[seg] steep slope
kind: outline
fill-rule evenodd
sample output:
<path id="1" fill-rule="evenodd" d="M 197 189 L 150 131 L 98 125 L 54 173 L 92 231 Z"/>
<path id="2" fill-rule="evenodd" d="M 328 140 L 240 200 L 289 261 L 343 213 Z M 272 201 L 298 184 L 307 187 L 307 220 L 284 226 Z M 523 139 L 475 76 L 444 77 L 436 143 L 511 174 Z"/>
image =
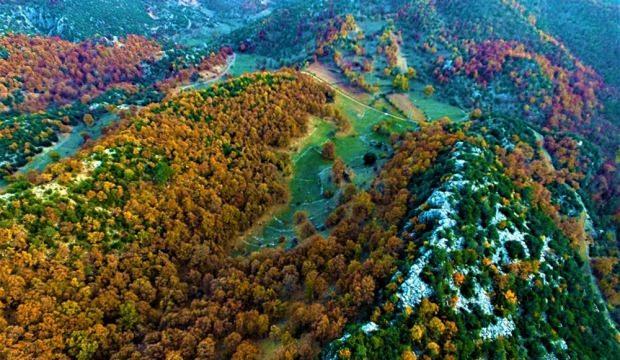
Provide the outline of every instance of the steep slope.
<path id="1" fill-rule="evenodd" d="M 198 343 L 189 346 L 187 336 L 223 343 L 225 337 L 234 333 L 234 322 L 241 303 L 247 302 L 250 317 L 257 304 L 278 314 L 275 301 L 276 291 L 256 288 L 252 301 L 242 291 L 237 302 L 225 295 L 224 289 L 238 280 L 237 274 L 250 274 L 244 264 L 228 256 L 237 234 L 245 229 L 271 206 L 284 201 L 286 194 L 283 178 L 288 169 L 288 158 L 282 149 L 294 138 L 303 135 L 310 114 L 323 116 L 329 91 L 301 74 L 285 72 L 242 77 L 199 92 L 188 92 L 147 108 L 123 124 L 120 129 L 78 155 L 50 167 L 32 183 L 23 181 L 12 184 L 0 199 L 0 282 L 1 294 L 0 339 L 2 356 L 13 358 L 58 356 L 64 354 L 80 358 L 121 356 L 141 351 L 154 358 L 162 351 L 173 353 L 179 349 L 186 358 L 196 354 Z M 195 329 L 184 335 L 178 333 L 177 314 L 188 311 L 200 302 L 206 307 L 194 313 Z M 204 325 L 202 317 L 217 305 L 213 327 Z M 162 344 L 144 347 L 145 336 L 150 341 L 160 338 Z M 167 344 L 166 332 L 180 340 Z M 234 353 L 242 338 L 228 346 Z M 189 335 L 196 330 L 206 335 Z M 204 301 L 216 301 L 207 306 Z"/>
<path id="2" fill-rule="evenodd" d="M 191 39 L 195 34 L 209 27 L 209 33 L 216 35 L 238 26 L 237 22 L 245 16 L 252 16 L 268 8 L 255 1 L 231 1 L 161 0 L 9 0 L 0 3 L 0 17 L 3 21 L 0 27 L 0 32 L 8 31 L 40 35 L 56 35 L 68 40 L 82 40 L 98 36 L 114 37 L 135 34 L 169 39 L 180 33 Z"/>
<path id="3" fill-rule="evenodd" d="M 487 135 L 458 142 L 444 150 L 428 169 L 402 183 L 408 191 L 407 214 L 403 217 L 401 236 L 410 254 L 401 271 L 395 274 L 368 322 L 352 327 L 343 338 L 334 342 L 326 353 L 327 357 L 363 359 L 368 358 L 398 358 L 411 355 L 447 358 L 463 357 L 468 358 L 564 358 L 583 357 L 610 358 L 619 350 L 617 341 L 613 337 L 616 332 L 603 303 L 591 286 L 591 278 L 583 269 L 588 266 L 578 254 L 569 229 L 560 229 L 553 219 L 557 216 L 556 209 L 545 201 L 560 202 L 562 197 L 542 200 L 540 192 L 554 184 L 550 183 L 537 190 L 531 186 L 519 186 L 510 177 L 509 162 L 504 164 L 502 155 L 493 150 L 495 145 L 515 149 L 511 132 L 498 124 L 499 118 L 487 123 L 476 124 L 468 131 Z M 403 160 L 421 150 L 419 145 L 401 147 L 391 163 L 386 166 L 387 172 L 410 166 Z M 522 127 L 520 133 L 524 138 L 529 131 Z M 580 207 L 574 199 L 572 204 L 563 207 Z M 383 188 L 381 178 L 374 187 Z"/>
<path id="4" fill-rule="evenodd" d="M 476 0 L 248 1 L 85 1 L 10 1 L 0 4 L 0 30 L 58 34 L 74 40 L 101 34 L 111 37 L 72 42 L 44 36 L 4 35 L 0 40 L 0 168 L 8 174 L 71 132 L 86 148 L 41 170 L 9 177 L 0 195 L 0 358 L 27 358 L 288 359 L 577 358 L 613 359 L 620 351 L 620 263 L 618 256 L 620 194 L 618 166 L 618 94 L 613 88 L 615 60 L 594 47 L 618 29 L 610 2 Z M 565 11 L 568 19 L 600 11 L 601 24 L 589 20 L 570 28 L 563 17 L 547 18 L 540 8 Z M 254 73 L 224 80 L 224 74 L 286 65 L 299 69 Z M 247 244 L 247 233 L 259 233 L 275 221 L 279 226 L 257 243 Z M 163 46 L 141 37 L 113 38 L 129 32 L 162 37 L 173 42 Z M 120 121 L 96 141 L 87 141 L 93 130 L 100 133 L 103 121 Z M 567 40 L 570 31 L 587 32 L 609 25 L 586 46 L 583 32 Z"/>
<path id="5" fill-rule="evenodd" d="M 620 66 L 620 24 L 620 3 L 612 1 L 608 2 L 598 1 L 559 1 L 537 0 L 526 0 L 520 2 L 526 7 L 528 12 L 536 19 L 536 26 L 552 34 L 565 44 L 586 63 L 591 64 L 597 71 L 603 75 L 607 83 L 620 89 L 620 77 L 616 69 Z"/>

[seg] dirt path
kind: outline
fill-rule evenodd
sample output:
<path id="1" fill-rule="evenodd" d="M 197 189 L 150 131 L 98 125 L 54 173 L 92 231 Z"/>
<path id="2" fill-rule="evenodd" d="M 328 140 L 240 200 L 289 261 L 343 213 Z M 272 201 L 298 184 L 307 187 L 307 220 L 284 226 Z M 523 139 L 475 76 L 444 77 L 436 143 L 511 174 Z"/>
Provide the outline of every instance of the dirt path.
<path id="1" fill-rule="evenodd" d="M 46 147 L 39 153 L 34 156 L 33 159 L 23 166 L 19 168 L 16 172 L 22 172 L 34 169 L 43 170 L 48 163 L 43 160 L 51 151 L 57 151 L 62 148 L 68 143 L 75 140 L 75 138 L 79 136 L 81 140 L 78 129 L 73 128 L 71 132 L 67 134 L 61 134 L 59 141 L 52 145 L 53 146 Z M 236 54 L 234 53 L 227 60 L 227 64 L 224 70 L 214 77 L 205 81 L 182 86 L 173 91 L 178 92 L 194 88 L 200 86 L 205 86 L 217 81 L 218 81 L 227 74 L 235 63 L 236 59 Z M 4 189 L 8 183 L 0 180 L 0 190 Z M 77 151 L 82 144 L 75 149 Z"/>
<path id="2" fill-rule="evenodd" d="M 587 243 L 585 246 L 585 250 L 583 254 L 584 258 L 584 263 L 583 268 L 588 274 L 591 280 L 590 284 L 593 291 L 601 300 L 605 305 L 606 301 L 605 298 L 599 287 L 590 262 L 591 261 L 590 254 L 590 247 Z M 551 156 L 542 144 L 540 147 L 541 152 L 548 162 L 551 168 L 555 170 L 552 160 Z M 611 315 L 608 310 L 607 306 L 603 306 L 603 310 L 606 314 L 607 319 L 613 328 L 616 328 L 615 323 L 612 319 Z M 544 143 L 544 137 L 537 130 L 531 129 L 533 132 L 537 141 Z M 577 197 L 581 205 L 584 209 L 583 211 L 587 214 L 587 210 L 584 204 L 579 195 Z"/>
<path id="3" fill-rule="evenodd" d="M 553 171 L 555 169 L 553 165 L 552 159 L 550 155 L 544 146 L 544 138 L 542 134 L 541 134 L 537 131 L 531 128 L 530 128 L 533 132 L 537 141 L 541 142 L 542 144 L 539 148 L 541 151 L 543 155 L 550 165 Z"/>
<path id="4" fill-rule="evenodd" d="M 236 55 L 235 53 L 230 57 L 224 70 L 222 70 L 219 74 L 212 78 L 208 80 L 196 82 L 191 84 L 185 85 L 178 88 L 178 92 L 194 88 L 206 86 L 214 82 L 219 81 L 223 77 L 228 74 L 232 66 L 234 66 L 236 59 Z"/>
<path id="5" fill-rule="evenodd" d="M 394 37 L 393 41 L 397 46 L 398 49 L 397 54 L 397 66 L 400 70 L 402 73 L 406 73 L 408 70 L 408 65 L 406 57 L 402 54 L 401 47 L 401 46 L 397 38 L 393 35 Z"/>

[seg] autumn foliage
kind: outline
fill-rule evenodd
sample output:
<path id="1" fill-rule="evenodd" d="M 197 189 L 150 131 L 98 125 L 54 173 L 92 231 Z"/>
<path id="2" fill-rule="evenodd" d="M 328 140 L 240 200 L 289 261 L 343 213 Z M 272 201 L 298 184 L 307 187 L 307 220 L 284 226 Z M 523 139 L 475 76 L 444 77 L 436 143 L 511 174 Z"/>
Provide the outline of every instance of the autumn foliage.
<path id="1" fill-rule="evenodd" d="M 486 85 L 503 72 L 507 72 L 516 89 L 518 94 L 527 105 L 525 112 L 532 106 L 539 106 L 545 114 L 545 125 L 553 129 L 568 130 L 580 129 L 591 122 L 594 113 L 600 106 L 596 93 L 602 89 L 602 80 L 594 71 L 577 60 L 573 59 L 572 69 L 568 70 L 548 57 L 535 52 L 529 49 L 523 44 L 515 41 L 489 40 L 478 42 L 469 40 L 464 42 L 464 47 L 467 59 L 463 61 L 462 57 L 456 58 L 448 71 L 444 65 L 446 60 L 442 55 L 437 58 L 434 74 L 440 82 L 447 82 L 452 75 L 461 73 L 472 78 L 481 85 Z M 508 66 L 518 61 L 528 61 L 537 65 L 538 69 L 529 68 L 522 71 L 515 71 L 514 67 Z M 541 86 L 532 89 L 531 84 L 539 75 L 550 83 L 551 87 Z"/>
<path id="2" fill-rule="evenodd" d="M 228 62 L 233 55 L 233 49 L 224 45 L 218 52 L 214 52 L 205 57 L 196 65 L 190 65 L 175 72 L 169 77 L 155 84 L 156 88 L 161 91 L 166 92 L 180 85 L 186 85 L 194 81 L 201 79 L 208 80 L 212 80 L 220 76 Z"/>
<path id="3" fill-rule="evenodd" d="M 421 153 L 397 156 L 380 175 L 375 185 L 388 191 L 357 191 L 354 187 L 331 220 L 331 236 L 310 235 L 294 248 L 265 250 L 241 257 L 233 255 L 238 235 L 271 207 L 286 200 L 285 178 L 290 162 L 283 151 L 291 139 L 303 135 L 310 115 L 326 116 L 330 90 L 295 72 L 250 75 L 198 92 L 186 93 L 139 112 L 118 130 L 78 156 L 52 166 L 34 182 L 40 185 L 1 204 L 1 218 L 14 220 L 0 229 L 3 253 L 0 263 L 1 306 L 0 337 L 7 357 L 51 357 L 63 354 L 78 357 L 212 358 L 217 357 L 247 358 L 260 352 L 260 340 L 270 338 L 279 343 L 275 356 L 312 358 L 318 354 L 321 345 L 341 335 L 345 324 L 374 302 L 377 292 L 388 282 L 404 247 L 393 227 L 376 226 L 402 216 L 407 202 L 407 178 L 426 167 L 445 148 L 465 135 L 448 131 L 449 124 L 441 122 L 425 125 L 421 131 L 397 140 L 405 150 L 415 146 Z M 313 225 L 301 215 L 300 221 Z"/>
<path id="4" fill-rule="evenodd" d="M 78 44 L 52 37 L 31 37 L 24 35 L 9 34 L 0 38 L 0 48 L 5 48 L 9 56 L 0 59 L 0 100 L 5 106 L 5 111 L 11 108 L 23 112 L 33 112 L 44 109 L 51 104 L 60 106 L 79 100 L 85 103 L 112 87 L 123 88 L 130 90 L 134 88 L 133 82 L 143 75 L 143 63 L 155 61 L 158 57 L 160 50 L 159 45 L 142 37 L 130 35 L 116 42 L 100 41 L 85 41 Z"/>

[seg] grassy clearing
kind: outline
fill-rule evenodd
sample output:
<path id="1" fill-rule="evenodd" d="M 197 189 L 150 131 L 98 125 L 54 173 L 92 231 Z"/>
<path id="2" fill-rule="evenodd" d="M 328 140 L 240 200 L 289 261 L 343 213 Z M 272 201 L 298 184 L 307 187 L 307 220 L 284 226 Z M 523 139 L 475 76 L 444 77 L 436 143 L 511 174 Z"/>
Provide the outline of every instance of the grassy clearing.
<path id="1" fill-rule="evenodd" d="M 422 111 L 413 104 L 409 96 L 405 94 L 398 94 L 394 93 L 387 96 L 388 100 L 407 117 L 412 119 L 416 121 L 423 121 L 427 120 L 426 116 L 423 111 Z"/>
<path id="2" fill-rule="evenodd" d="M 44 171 L 45 167 L 54 161 L 49 155 L 51 151 L 55 151 L 62 158 L 72 156 L 80 150 L 84 142 L 83 133 L 92 139 L 98 139 L 102 134 L 104 129 L 118 119 L 118 115 L 111 113 L 107 113 L 99 118 L 90 128 L 82 124 L 75 126 L 70 133 L 61 138 L 56 144 L 35 156 L 26 165 L 19 169 L 19 173 L 26 173 L 32 170 Z"/>
<path id="3" fill-rule="evenodd" d="M 278 242 L 280 237 L 292 238 L 295 234 L 293 228 L 293 216 L 296 211 L 303 210 L 313 215 L 313 221 L 327 216 L 327 208 L 331 205 L 329 199 L 325 199 L 321 196 L 323 183 L 320 175 L 329 172 L 331 164 L 320 156 L 320 149 L 323 143 L 332 138 L 336 131 L 335 125 L 322 119 L 317 119 L 314 129 L 308 137 L 299 144 L 299 151 L 292 158 L 294 174 L 289 183 L 290 195 L 289 204 L 274 215 L 273 219 L 257 234 L 251 235 L 250 243 L 275 246 Z"/>
<path id="4" fill-rule="evenodd" d="M 307 67 L 306 71 L 321 79 L 332 86 L 336 86 L 343 91 L 360 101 L 368 102 L 373 97 L 368 93 L 359 88 L 349 84 L 349 82 L 339 69 L 332 65 L 321 62 L 315 62 Z"/>
<path id="5" fill-rule="evenodd" d="M 391 152 L 388 139 L 389 132 L 401 132 L 415 129 L 416 125 L 415 121 L 400 120 L 390 115 L 402 113 L 415 120 L 434 120 L 447 116 L 454 120 L 466 118 L 467 114 L 458 108 L 423 95 L 418 89 L 405 94 L 399 94 L 391 97 L 389 103 L 384 97 L 377 97 L 370 103 L 371 109 L 358 99 L 338 93 L 336 97 L 336 107 L 344 114 L 351 124 L 351 130 L 345 134 L 338 133 L 335 125 L 322 119 L 313 119 L 313 129 L 310 134 L 297 144 L 297 150 L 291 158 L 293 165 L 293 174 L 289 182 L 290 196 L 288 204 L 274 210 L 273 217 L 258 226 L 244 238 L 249 250 L 255 250 L 264 246 L 292 245 L 296 235 L 293 222 L 293 215 L 298 211 L 306 211 L 310 219 L 319 230 L 329 214 L 338 204 L 338 188 L 331 183 L 330 177 L 332 162 L 321 158 L 321 146 L 328 141 L 334 141 L 336 153 L 354 173 L 352 182 L 360 188 L 369 188 L 377 172 L 389 157 Z M 378 155 L 378 163 L 373 166 L 365 166 L 363 156 L 370 151 Z M 308 69 L 324 76 L 330 84 L 337 79 L 332 72 L 325 73 L 326 67 Z M 333 191 L 336 195 L 328 198 L 324 197 L 325 190 Z M 384 130 L 380 133 L 373 130 L 380 123 Z M 242 59 L 241 64 L 250 59 Z"/>
<path id="6" fill-rule="evenodd" d="M 414 105 L 423 112 L 429 120 L 435 120 L 440 118 L 446 116 L 455 121 L 461 120 L 467 117 L 467 113 L 459 108 L 437 100 L 432 97 L 426 97 L 420 92 L 409 92 L 408 95 Z"/>
<path id="7" fill-rule="evenodd" d="M 401 132 L 415 128 L 415 122 L 397 120 L 377 111 L 372 111 L 341 95 L 336 95 L 336 105 L 350 121 L 351 130 L 345 134 L 339 134 L 335 125 L 330 122 L 320 119 L 314 119 L 314 128 L 306 138 L 298 144 L 298 151 L 292 156 L 293 168 L 293 175 L 289 181 L 290 197 L 288 205 L 276 212 L 272 220 L 246 237 L 245 241 L 251 250 L 266 246 L 277 246 L 284 235 L 288 243 L 295 235 L 292 216 L 298 211 L 306 211 L 316 227 L 320 227 L 328 215 L 338 204 L 338 195 L 326 199 L 323 195 L 325 189 L 338 190 L 330 181 L 332 162 L 323 159 L 320 153 L 322 145 L 329 140 L 334 142 L 337 154 L 355 174 L 352 180 L 359 187 L 368 188 L 372 182 L 377 171 L 390 155 L 391 148 L 388 144 L 388 135 L 375 133 L 373 126 L 382 123 L 389 132 Z M 379 156 L 376 166 L 365 166 L 363 157 L 369 150 Z"/>
<path id="8" fill-rule="evenodd" d="M 254 72 L 259 70 L 260 66 L 259 65 L 260 62 L 265 62 L 267 58 L 257 55 L 241 53 L 236 53 L 235 63 L 230 67 L 229 73 L 231 76 L 236 77 L 243 74 L 250 73 Z"/>

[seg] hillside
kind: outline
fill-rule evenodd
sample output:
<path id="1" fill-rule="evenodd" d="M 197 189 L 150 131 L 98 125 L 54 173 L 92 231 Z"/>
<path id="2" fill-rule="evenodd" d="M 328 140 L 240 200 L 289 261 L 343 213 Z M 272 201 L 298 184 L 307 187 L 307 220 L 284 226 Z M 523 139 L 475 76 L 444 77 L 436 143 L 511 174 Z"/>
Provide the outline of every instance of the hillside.
<path id="1" fill-rule="evenodd" d="M 607 319 L 605 304 L 595 299 L 582 257 L 577 254 L 575 242 L 581 241 L 564 223 L 567 219 L 582 216 L 577 194 L 553 181 L 533 192 L 532 185 L 541 185 L 528 177 L 516 179 L 511 157 L 517 155 L 519 144 L 509 153 L 497 146 L 514 137 L 500 118 L 492 121 L 475 123 L 469 131 L 477 133 L 480 128 L 490 126 L 483 137 L 459 141 L 443 149 L 429 167 L 405 175 L 399 188 L 391 189 L 408 195 L 399 233 L 407 250 L 407 259 L 392 278 L 366 323 L 351 327 L 343 337 L 333 343 L 329 353 L 347 358 L 397 358 L 402 354 L 413 352 L 431 357 L 498 358 L 543 358 L 552 354 L 558 357 L 604 357 L 617 350 L 617 343 L 605 335 L 615 327 Z M 409 143 L 407 138 L 374 186 L 380 189 L 397 172 L 424 147 L 423 138 Z M 563 195 L 572 194 L 573 201 L 562 200 L 552 194 L 560 190 Z M 527 135 L 527 130 L 518 132 L 521 138 Z"/>
<path id="2" fill-rule="evenodd" d="M 118 37 L 133 34 L 168 39 L 183 31 L 186 36 L 205 39 L 231 30 L 240 26 L 245 16 L 253 17 L 269 8 L 258 1 L 245 0 L 225 1 L 168 0 L 29 0 L 7 0 L 0 3 L 0 16 L 3 20 L 0 30 L 34 34 L 61 36 L 69 40 L 83 40 L 97 36 Z"/>
<path id="3" fill-rule="evenodd" d="M 459 359 L 614 359 L 620 351 L 620 258 L 618 239 L 620 220 L 618 40 L 618 3 L 613 1 L 480 0 L 234 1 L 181 0 L 29 1 L 0 2 L 0 358 L 13 359 Z"/>

